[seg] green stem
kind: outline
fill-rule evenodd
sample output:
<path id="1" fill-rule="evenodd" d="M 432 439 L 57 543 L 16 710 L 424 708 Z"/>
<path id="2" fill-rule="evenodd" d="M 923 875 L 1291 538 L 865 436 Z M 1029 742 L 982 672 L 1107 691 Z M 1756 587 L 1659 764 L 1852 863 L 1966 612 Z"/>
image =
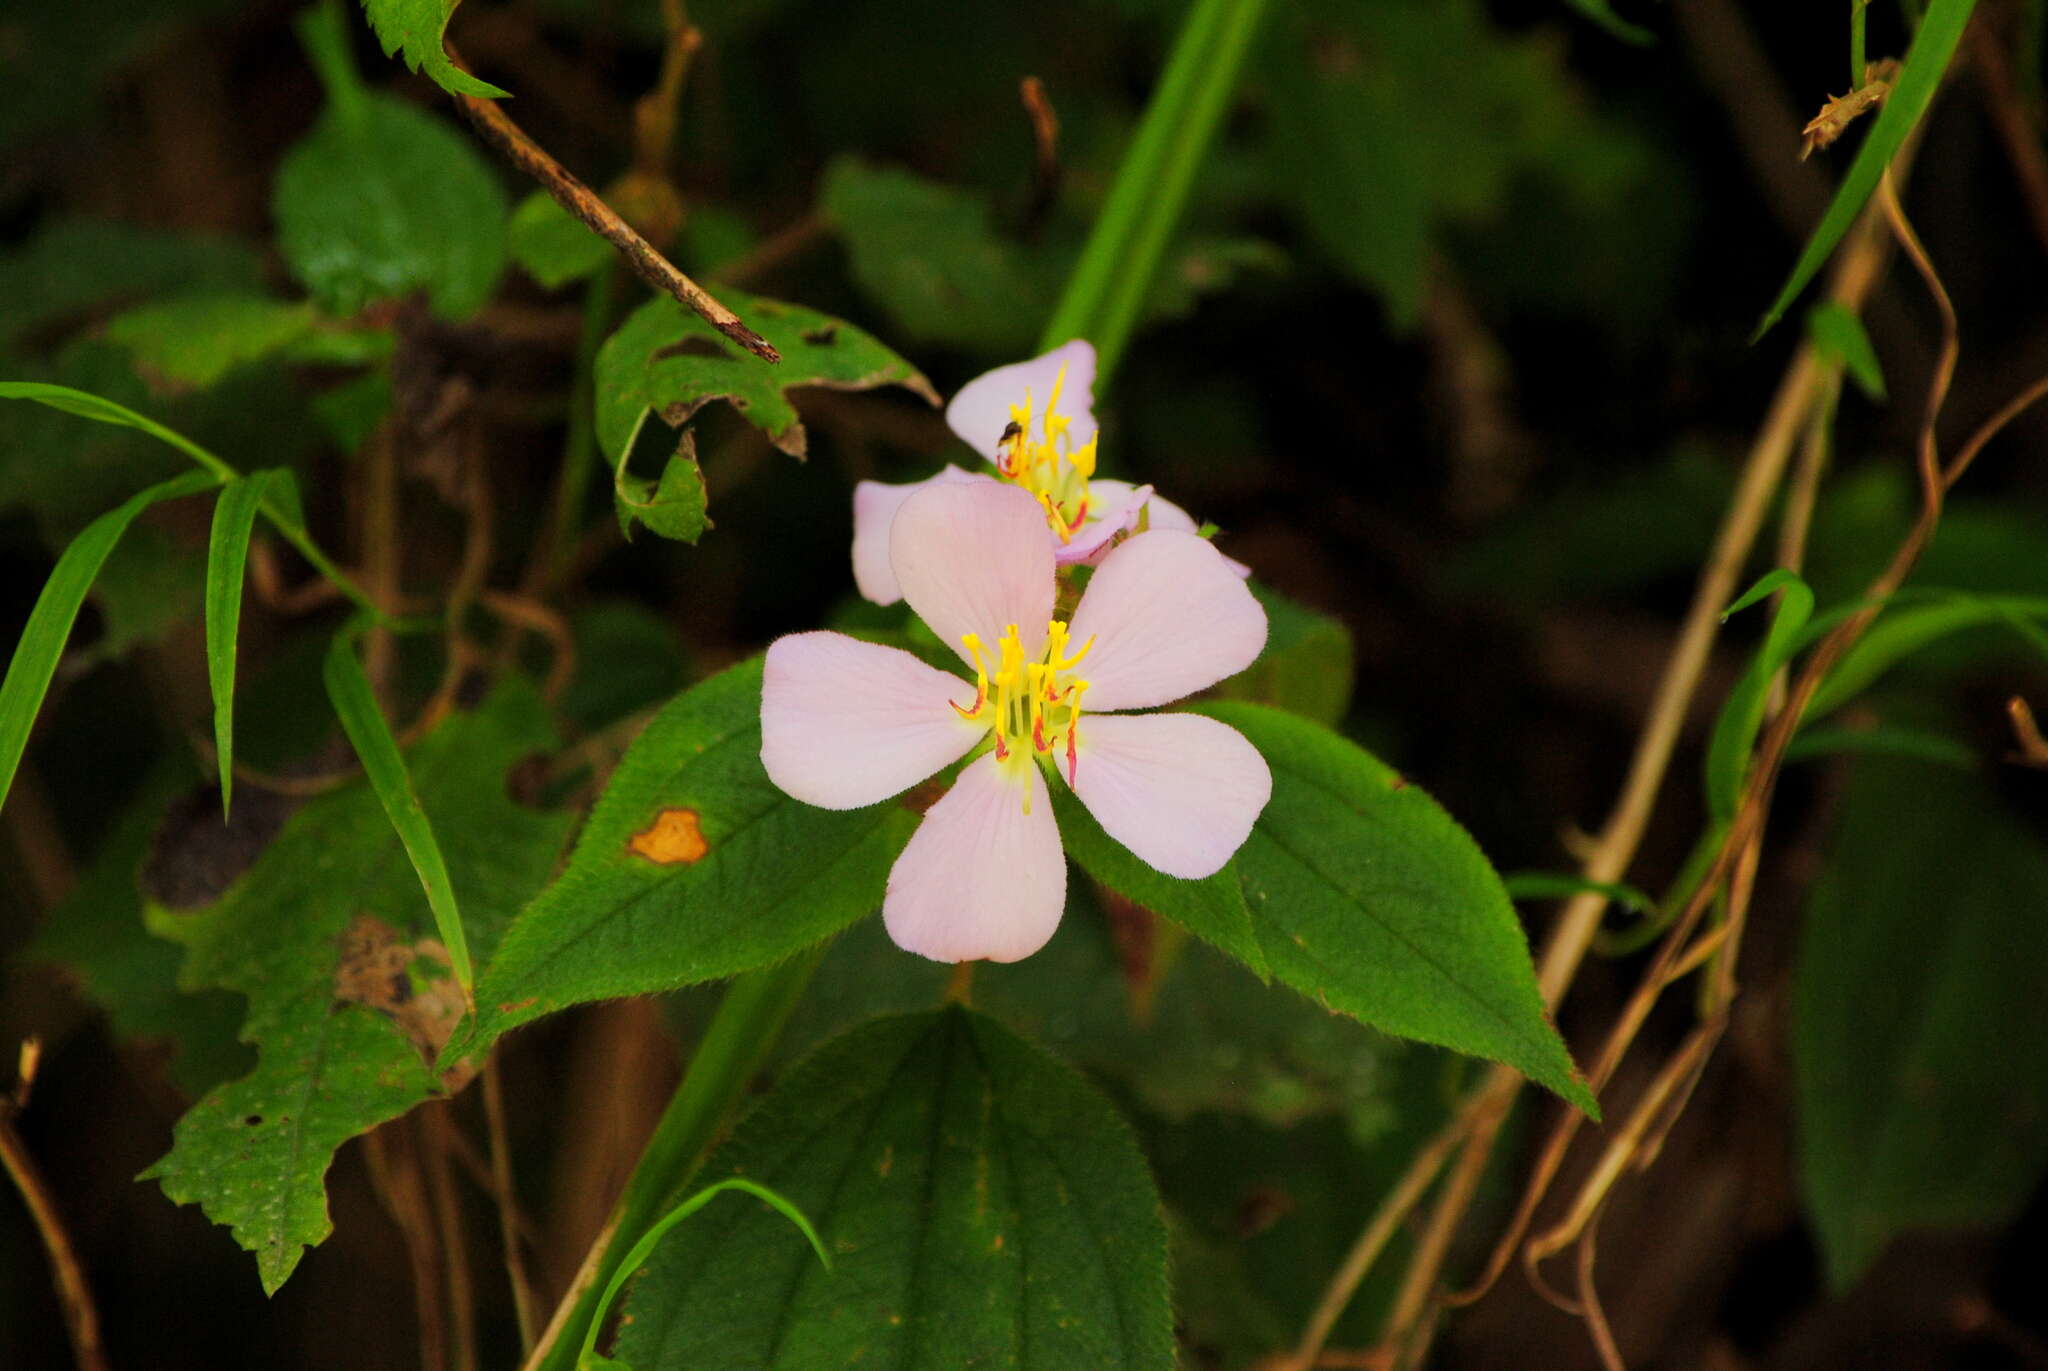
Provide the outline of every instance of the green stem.
<path id="1" fill-rule="evenodd" d="M 1870 0 L 1851 0 L 1850 55 L 1852 72 L 1849 90 L 1852 94 L 1864 85 L 1866 65 L 1866 11 Z"/>
<path id="2" fill-rule="evenodd" d="M 527 1365 L 530 1371 L 573 1371 L 600 1299 L 632 1248 L 678 1203 L 704 1154 L 773 1047 L 823 955 L 823 944 L 783 963 L 739 976 L 731 982 L 680 1084 L 628 1180 L 605 1233 L 578 1278 L 567 1316 L 561 1315 Z"/>
<path id="3" fill-rule="evenodd" d="M 1098 353 L 1098 389 L 1103 387 L 1137 325 L 1142 306 L 1238 76 L 1266 0 L 1198 0 L 1179 35 L 1103 209 L 1041 340 L 1046 350 L 1077 337 L 1088 338 Z"/>

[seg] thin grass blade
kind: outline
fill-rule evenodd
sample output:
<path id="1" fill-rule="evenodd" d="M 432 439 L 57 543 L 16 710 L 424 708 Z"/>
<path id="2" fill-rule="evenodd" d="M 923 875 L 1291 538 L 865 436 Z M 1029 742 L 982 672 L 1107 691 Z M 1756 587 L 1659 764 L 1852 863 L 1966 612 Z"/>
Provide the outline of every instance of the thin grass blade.
<path id="1" fill-rule="evenodd" d="M 238 630 L 247 553 L 256 514 L 272 482 L 290 483 L 290 473 L 274 468 L 228 483 L 217 500 L 211 528 L 205 588 L 205 624 L 207 664 L 214 711 L 215 735 L 223 816 L 229 814 L 231 801 L 233 714 Z"/>

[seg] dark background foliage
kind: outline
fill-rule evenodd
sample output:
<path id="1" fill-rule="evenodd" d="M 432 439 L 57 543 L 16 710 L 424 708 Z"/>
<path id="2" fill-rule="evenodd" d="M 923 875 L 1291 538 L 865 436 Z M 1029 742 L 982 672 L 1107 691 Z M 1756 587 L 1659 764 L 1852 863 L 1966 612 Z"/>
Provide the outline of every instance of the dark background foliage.
<path id="1" fill-rule="evenodd" d="M 1797 160 L 1798 128 L 1844 80 L 1847 6 L 1694 0 L 1631 7 L 1659 41 L 1631 47 L 1545 0 L 1324 0 L 1276 7 L 1104 415 L 1106 473 L 1160 483 L 1275 588 L 1348 626 L 1359 666 L 1345 730 L 1430 789 L 1505 869 L 1568 869 L 1573 834 L 1602 820 L 1740 458 L 1803 323 L 1747 341 L 1852 149 Z M 1108 181 L 1182 6 L 1162 0 L 1020 5 L 697 0 L 704 39 L 682 101 L 672 169 L 684 209 L 676 260 L 857 322 L 921 366 L 941 392 L 1029 349 Z M 0 851 L 0 1047 L 37 1032 L 49 1051 L 23 1131 L 76 1228 L 119 1367 L 405 1367 L 417 1357 L 408 1253 L 356 1146 L 331 1178 L 336 1232 L 268 1302 L 229 1236 L 132 1177 L 164 1152 L 189 1090 L 234 1072 L 233 1004 L 212 1007 L 217 1059 L 168 1053 L 145 1005 L 111 1022 L 92 1006 L 169 975 L 147 947 L 80 994 L 76 945 L 34 945 L 48 913 L 110 842 L 137 859 L 149 837 L 122 813 L 208 726 L 196 617 L 204 524 L 174 509 L 109 567 L 7 807 Z M 2005 764 L 2004 698 L 2041 686 L 2040 662 L 1992 632 L 1950 642 L 1889 679 L 1874 709 L 1943 730 L 1980 760 L 1965 793 L 1837 760 L 1795 769 L 1780 789 L 1733 1029 L 1653 1175 L 1625 1188 L 1602 1228 L 1603 1290 L 1631 1364 L 1652 1368 L 2048 1365 L 2048 1194 L 2021 1188 L 1970 1229 L 1901 1235 L 1846 1290 L 1831 1292 L 1794 1142 L 1793 971 L 1810 888 L 1913 838 L 1935 796 L 2037 846 L 2048 801 L 2037 776 Z M 295 465 L 329 544 L 349 548 L 365 513 L 332 495 L 352 481 L 344 369 L 266 360 L 196 393 L 137 366 L 104 332 L 122 310 L 200 284 L 292 293 L 274 245 L 273 179 L 322 106 L 284 3 L 105 0 L 0 14 L 0 373 L 64 378 L 162 414 L 251 466 Z M 1275 1027 L 1249 1046 L 1190 1011 L 1127 1051 L 1100 1005 L 1034 1025 L 1131 1109 L 1189 1240 L 1179 1246 L 1186 1364 L 1229 1366 L 1288 1342 L 1384 1177 L 1462 1069 L 1430 1054 L 1319 1041 L 1320 1016 L 1275 993 L 1244 1012 Z M 847 603 L 848 490 L 859 477 L 914 478 L 951 450 L 941 420 L 910 396 L 799 396 L 812 442 L 801 467 L 726 414 L 698 425 L 715 528 L 694 549 L 593 524 L 566 592 L 584 655 L 568 713 L 589 732 Z M 1963 363 L 1939 431 L 1951 445 L 2048 365 L 2048 234 L 1995 122 L 2006 101 L 2040 161 L 2039 54 L 2017 43 L 2031 6 L 1983 0 L 1977 24 L 2004 77 L 1967 41 L 1920 146 L 1906 200 L 1963 318 Z M 508 1075 L 521 1175 L 545 1229 L 541 1281 L 559 1290 L 661 1103 L 702 997 L 565 1014 L 510 1041 Z M 493 575 L 512 581 L 539 540 L 568 408 L 583 286 L 553 292 L 513 269 L 480 314 L 401 327 L 392 385 L 443 397 L 486 457 L 502 521 Z M 469 0 L 450 33 L 540 142 L 598 186 L 627 166 L 633 101 L 655 80 L 662 27 L 653 0 Z M 1895 267 L 1864 313 L 1891 399 L 1846 391 L 1808 563 L 1823 608 L 1854 596 L 1906 527 L 1911 451 L 1940 334 L 1922 287 Z M 159 469 L 155 454 L 43 411 L 0 413 L 0 641 L 24 620 L 56 548 Z M 2018 421 L 1959 492 L 1919 583 L 1981 591 L 2048 593 L 2048 416 Z M 1437 1363 L 1461 1368 L 1594 1365 L 1583 1331 L 1513 1277 L 1448 1329 Z M 251 609 L 243 669 L 275 684 L 243 713 L 251 757 L 277 766 L 321 732 L 316 659 L 288 616 Z M 0 1362 L 27 1370 L 68 1364 L 35 1237 L 12 1193 L 0 1205 Z M 860 929 L 793 1031 L 795 1048 L 894 994 L 920 1005 L 934 992 Z M 1661 890 L 1697 834 L 1701 710 L 1631 880 Z M 453 574 L 459 527 L 419 470 L 406 472 L 406 579 L 425 588 Z M 1036 196 L 1019 77 L 1042 78 L 1063 129 L 1058 194 Z M 502 1365 L 510 1337 L 481 1195 L 467 1190 L 487 1360 Z M 1592 964 L 1561 1024 L 1575 1045 L 1607 1023 L 1641 965 Z M 357 60 L 370 79 L 469 137 L 436 88 L 385 59 L 351 13 Z M 1889 887 L 1935 929 L 1966 899 L 1936 855 Z M 1758 627 L 1738 620 L 1717 650 L 1702 699 L 1716 704 L 1746 661 Z M 1115 965 L 1111 918 L 1072 929 L 1074 975 Z M 1882 998 L 1922 953 L 1914 942 L 1863 963 L 1864 992 Z M 1870 11 L 1872 54 L 1902 50 L 1899 10 Z M 1955 1134 L 1964 1162 L 2015 1120 Z M 1198 958 L 1182 974 L 1255 994 Z M 1681 1006 L 1650 1026 L 1667 1046 L 1686 1028 Z M 1838 1071 L 1877 1071 L 1844 1043 Z M 513 203 L 531 189 L 491 162 Z M 1046 1011 L 1020 980 L 1018 1017 Z"/>

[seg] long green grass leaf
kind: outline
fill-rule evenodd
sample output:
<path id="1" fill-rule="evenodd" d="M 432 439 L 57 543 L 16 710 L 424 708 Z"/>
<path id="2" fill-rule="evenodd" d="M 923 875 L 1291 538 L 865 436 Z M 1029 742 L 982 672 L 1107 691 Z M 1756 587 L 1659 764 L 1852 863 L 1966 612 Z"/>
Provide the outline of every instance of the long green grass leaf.
<path id="1" fill-rule="evenodd" d="M 33 726 L 80 608 L 98 572 L 126 530 L 145 509 L 158 502 L 194 494 L 219 483 L 208 473 L 192 472 L 149 487 L 86 526 L 60 556 L 29 617 L 0 687 L 0 804 L 4 802 Z"/>
<path id="2" fill-rule="evenodd" d="M 0 399 L 27 399 L 61 411 L 100 422 L 140 430 L 183 453 L 221 482 L 237 480 L 242 474 L 226 461 L 180 434 L 127 407 L 70 387 L 45 383 L 0 381 Z M 260 502 L 261 512 L 301 554 L 311 566 L 361 608 L 383 622 L 384 612 L 310 539 L 289 488 L 273 485 Z"/>
<path id="3" fill-rule="evenodd" d="M 1807 242 L 1786 281 L 1753 335 L 1752 343 L 1769 330 L 1822 267 L 1876 189 L 1883 172 L 1926 111 L 1974 9 L 1975 0 L 1932 0 L 1907 52 L 1900 71 L 1876 119 L 1817 228 Z"/>
<path id="4" fill-rule="evenodd" d="M 247 552 L 255 516 L 269 486 L 274 482 L 290 482 L 290 473 L 274 468 L 228 483 L 218 497 L 211 528 L 204 603 L 207 664 L 213 704 L 220 790 L 224 817 L 228 814 L 231 800 L 233 711 L 238 629 Z"/>
<path id="5" fill-rule="evenodd" d="M 1761 646 L 1724 705 L 1710 737 L 1705 764 L 1705 785 L 1710 815 L 1719 822 L 1732 818 L 1763 717 L 1772 679 L 1793 654 L 1814 606 L 1814 594 L 1804 581 L 1789 570 L 1780 569 L 1767 574 L 1724 612 L 1724 618 L 1777 592 L 1783 596 Z"/>
<path id="6" fill-rule="evenodd" d="M 474 983 L 465 930 L 443 856 L 412 783 L 402 755 L 355 652 L 355 640 L 363 624 L 360 619 L 337 635 L 325 658 L 324 679 L 331 702 L 370 783 L 419 876 L 452 968 L 467 997 Z"/>
<path id="7" fill-rule="evenodd" d="M 1195 176 L 1231 94 L 1266 0 L 1199 0 L 1185 22 L 1106 201 L 1041 342 L 1048 349 L 1080 336 L 1093 343 L 1098 355 L 1098 389 L 1113 370 L 1134 329 L 1157 268 L 1180 217 Z"/>
<path id="8" fill-rule="evenodd" d="M 1988 624 L 2025 625 L 2032 630 L 2036 621 L 2048 620 L 2048 598 L 2033 596 L 1983 596 L 1945 591 L 1934 602 L 1895 609 L 1878 619 L 1839 660 L 1815 693 L 1804 716 L 1807 721 L 1820 719 L 1855 697 L 1898 662 L 1943 637 Z M 2039 649 L 2043 645 L 2038 629 L 2022 636 Z"/>

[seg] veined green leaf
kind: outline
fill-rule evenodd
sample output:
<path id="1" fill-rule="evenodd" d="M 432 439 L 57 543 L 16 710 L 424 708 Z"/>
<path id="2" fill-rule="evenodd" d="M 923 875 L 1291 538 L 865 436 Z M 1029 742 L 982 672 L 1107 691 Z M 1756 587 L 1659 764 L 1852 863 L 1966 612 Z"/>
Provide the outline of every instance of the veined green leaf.
<path id="1" fill-rule="evenodd" d="M 741 1174 L 773 1187 L 814 1220 L 836 1260 L 828 1274 L 781 1217 L 751 1207 L 723 1206 L 669 1235 L 630 1294 L 617 1354 L 639 1371 L 679 1371 L 743 1365 L 770 1371 L 845 1365 L 852 1347 L 880 1366 L 1007 1366 L 1019 1371 L 1169 1371 L 1175 1363 L 1160 1200 L 1130 1128 L 1080 1075 L 983 1017 L 958 1008 L 876 1021 L 836 1039 L 798 1067 L 710 1162 L 709 1176 Z"/>
<path id="2" fill-rule="evenodd" d="M 1811 590 L 1798 575 L 1781 568 L 1764 576 L 1724 612 L 1724 618 L 1777 592 L 1784 596 L 1761 646 L 1724 704 L 1709 741 L 1705 761 L 1705 785 L 1709 815 L 1722 823 L 1732 818 L 1763 717 L 1772 679 L 1790 658 L 1811 615 L 1815 599 Z"/>
<path id="3" fill-rule="evenodd" d="M 366 776 L 417 873 L 456 979 L 466 996 L 474 983 L 466 935 L 445 861 L 396 742 L 355 652 L 356 628 L 338 633 L 325 660 L 324 681 L 339 721 L 363 767 Z"/>
<path id="4" fill-rule="evenodd" d="M 155 503 L 194 494 L 218 484 L 212 473 L 192 472 L 152 486 L 92 522 L 64 549 L 33 608 L 0 685 L 0 803 L 5 799 L 75 619 L 96 574 L 126 530 L 143 511 Z"/>
<path id="5" fill-rule="evenodd" d="M 827 811 L 793 800 L 770 782 L 760 762 L 761 660 L 756 657 L 698 685 L 667 705 L 634 741 L 599 799 L 560 878 L 523 911 L 480 979 L 476 1020 L 451 1052 L 473 1052 L 515 1025 L 572 1004 L 676 988 L 781 961 L 879 907 L 888 870 L 917 822 L 913 811 L 894 801 L 850 811 Z"/>
<path id="6" fill-rule="evenodd" d="M 1755 330 L 1754 342 L 1774 325 L 1829 258 L 1879 184 L 1883 172 L 1929 106 L 1974 9 L 1975 0 L 1930 0 L 1893 84 L 1871 128 L 1818 225 L 1800 253 L 1790 275 Z"/>
<path id="7" fill-rule="evenodd" d="M 506 98 L 509 93 L 457 67 L 447 55 L 442 37 L 458 0 L 363 0 L 364 10 L 386 56 L 402 54 L 408 68 L 426 75 L 451 94 L 491 98 Z"/>
<path id="8" fill-rule="evenodd" d="M 1997 1222 L 2022 1207 L 2048 1161 L 2048 941 L 2041 936 L 2040 914 L 2048 904 L 2048 856 L 2037 824 L 2009 812 L 1977 773 L 1870 755 L 1857 760 L 1839 826 L 1803 921 L 1796 972 L 1792 1030 L 1801 1175 L 1833 1287 L 1851 1285 L 1896 1233 L 1911 1228 Z"/>
<path id="9" fill-rule="evenodd" d="M 271 483 L 291 483 L 289 471 L 272 469 L 230 482 L 222 490 L 215 507 L 210 536 L 205 588 L 205 625 L 208 672 L 214 712 L 216 746 L 223 815 L 231 810 L 233 709 L 239 620 L 247 552 L 255 516 Z"/>

